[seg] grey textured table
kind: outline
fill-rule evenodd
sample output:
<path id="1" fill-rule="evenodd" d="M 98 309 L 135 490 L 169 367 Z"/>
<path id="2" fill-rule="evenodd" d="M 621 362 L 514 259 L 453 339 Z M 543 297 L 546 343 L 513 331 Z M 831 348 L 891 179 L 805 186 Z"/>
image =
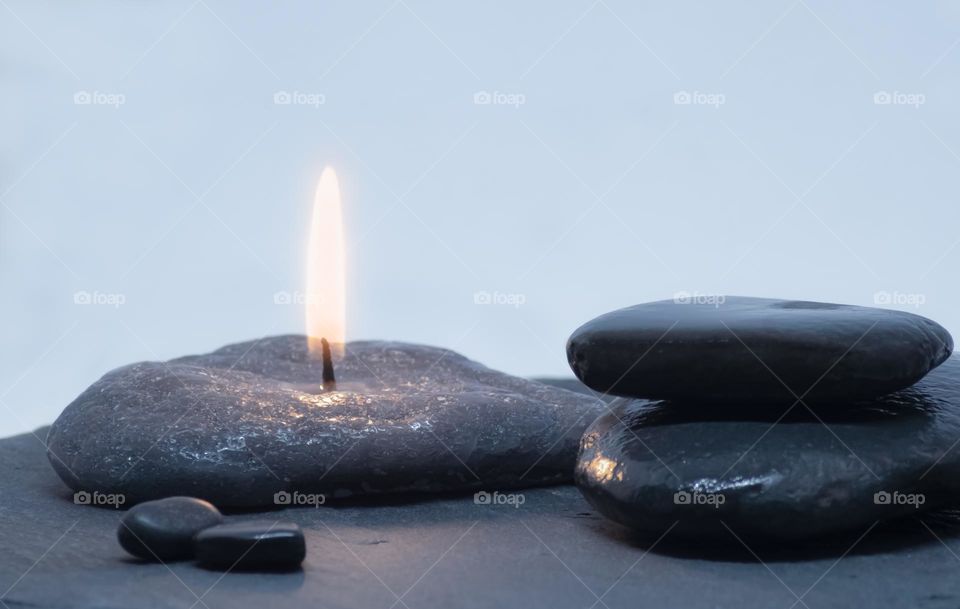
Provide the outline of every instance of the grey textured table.
<path id="1" fill-rule="evenodd" d="M 477 505 L 471 496 L 376 504 L 292 509 L 256 514 L 258 518 L 293 520 L 307 532 L 308 556 L 301 571 L 287 574 L 221 573 L 202 570 L 190 563 L 144 564 L 127 557 L 115 540 L 119 511 L 76 505 L 47 462 L 42 443 L 46 429 L 37 432 L 0 440 L 0 592 L 4 607 L 169 608 L 324 607 L 388 608 L 513 607 L 587 608 L 682 607 L 880 607 L 957 607 L 960 603 L 960 531 L 950 514 L 929 515 L 921 522 L 875 527 L 844 556 L 858 536 L 804 547 L 746 549 L 733 539 L 726 549 L 673 545 L 668 534 L 648 552 L 649 543 L 631 539 L 622 529 L 599 518 L 571 485 L 527 490 L 521 507 Z M 252 514 L 234 514 L 229 518 L 249 518 Z"/>

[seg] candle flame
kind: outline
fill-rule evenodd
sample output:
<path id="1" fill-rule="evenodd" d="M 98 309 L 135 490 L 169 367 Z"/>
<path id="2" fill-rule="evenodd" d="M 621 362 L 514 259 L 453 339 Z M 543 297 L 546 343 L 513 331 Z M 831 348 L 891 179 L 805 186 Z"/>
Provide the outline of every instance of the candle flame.
<path id="1" fill-rule="evenodd" d="M 333 169 L 327 166 L 322 173 L 316 188 L 309 238 L 306 285 L 306 330 L 310 355 L 319 359 L 322 353 L 321 339 L 326 339 L 335 355 L 342 355 L 345 339 L 345 253 L 340 190 L 337 177 Z"/>

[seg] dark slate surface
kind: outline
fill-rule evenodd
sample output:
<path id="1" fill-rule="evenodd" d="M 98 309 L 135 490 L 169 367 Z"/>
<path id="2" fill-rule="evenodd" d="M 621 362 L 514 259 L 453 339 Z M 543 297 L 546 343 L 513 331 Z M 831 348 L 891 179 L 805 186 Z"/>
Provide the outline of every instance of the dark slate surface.
<path id="1" fill-rule="evenodd" d="M 231 609 L 263 607 L 448 609 L 452 607 L 648 608 L 671 607 L 790 608 L 801 595 L 805 607 L 957 607 L 960 603 L 960 530 L 947 515 L 928 515 L 923 518 L 944 544 L 920 523 L 874 528 L 841 560 L 853 540 L 841 539 L 805 547 L 753 548 L 765 562 L 761 563 L 746 549 L 715 551 L 705 544 L 672 545 L 670 533 L 648 554 L 644 545 L 627 537 L 623 529 L 598 517 L 572 486 L 524 490 L 525 503 L 518 508 L 476 505 L 470 495 L 417 502 L 295 509 L 227 517 L 229 522 L 244 517 L 296 521 L 306 532 L 308 554 L 302 570 L 291 574 L 217 573 L 187 563 L 149 564 L 127 557 L 114 538 L 120 512 L 73 504 L 69 492 L 48 464 L 41 441 L 47 430 L 0 440 L 0 598 L 7 607 L 106 608 L 134 609 L 144 607 Z"/>

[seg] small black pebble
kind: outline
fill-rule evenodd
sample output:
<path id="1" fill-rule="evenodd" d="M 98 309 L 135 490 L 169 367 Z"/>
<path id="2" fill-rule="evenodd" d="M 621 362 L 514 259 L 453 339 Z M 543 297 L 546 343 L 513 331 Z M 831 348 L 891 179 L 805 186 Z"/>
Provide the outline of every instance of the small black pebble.
<path id="1" fill-rule="evenodd" d="M 141 503 L 133 507 L 122 517 L 118 532 L 118 539 L 121 546 L 132 555 L 149 560 L 175 560 L 192 558 L 194 551 L 193 538 L 203 529 L 222 523 L 223 517 L 216 507 L 206 501 L 189 497 L 170 497 L 163 499 Z"/>
<path id="2" fill-rule="evenodd" d="M 265 569 L 288 570 L 298 567 L 305 557 L 306 549 L 303 532 L 296 524 L 283 522 L 259 521 L 246 521 L 215 526 L 199 532 L 195 539 L 196 556 L 202 566 L 217 569 Z"/>

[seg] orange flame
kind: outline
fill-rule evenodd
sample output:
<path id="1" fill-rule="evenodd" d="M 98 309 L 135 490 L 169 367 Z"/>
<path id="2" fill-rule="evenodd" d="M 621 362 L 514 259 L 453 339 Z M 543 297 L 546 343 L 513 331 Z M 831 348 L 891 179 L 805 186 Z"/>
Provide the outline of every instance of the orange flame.
<path id="1" fill-rule="evenodd" d="M 342 354 L 345 341 L 345 249 L 340 190 L 337 177 L 332 168 L 327 167 L 322 173 L 316 190 L 309 237 L 306 286 L 306 330 L 310 355 L 317 358 L 321 356 L 321 339 L 327 339 L 335 356 Z"/>

